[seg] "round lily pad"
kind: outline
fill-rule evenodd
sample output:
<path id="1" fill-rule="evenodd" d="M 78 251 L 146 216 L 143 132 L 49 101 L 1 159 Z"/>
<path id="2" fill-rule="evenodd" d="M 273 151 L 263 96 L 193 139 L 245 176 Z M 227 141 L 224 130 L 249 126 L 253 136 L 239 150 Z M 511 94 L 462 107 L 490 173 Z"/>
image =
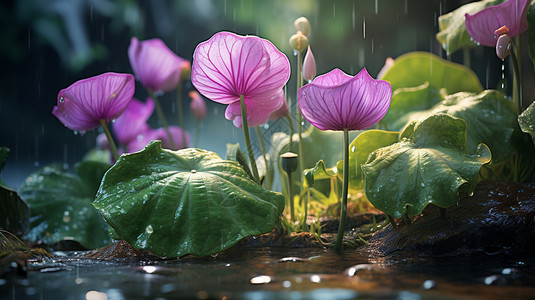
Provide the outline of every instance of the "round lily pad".
<path id="1" fill-rule="evenodd" d="M 151 142 L 143 151 L 122 156 L 112 168 L 105 174 L 93 205 L 99 210 L 118 237 L 127 241 L 134 247 L 149 250 L 164 257 L 179 257 L 187 254 L 202 255 L 214 254 L 230 247 L 246 236 L 262 234 L 272 231 L 283 209 L 285 199 L 282 194 L 266 190 L 254 182 L 237 162 L 224 160 L 214 153 L 206 150 L 190 148 L 172 151 L 161 148 L 161 141 Z"/>

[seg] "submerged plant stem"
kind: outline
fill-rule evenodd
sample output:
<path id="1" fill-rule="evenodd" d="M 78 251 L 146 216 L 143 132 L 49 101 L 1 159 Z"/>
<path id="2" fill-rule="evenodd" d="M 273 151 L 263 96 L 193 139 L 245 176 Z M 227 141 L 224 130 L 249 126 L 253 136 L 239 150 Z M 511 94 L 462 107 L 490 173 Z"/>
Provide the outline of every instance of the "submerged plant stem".
<path id="1" fill-rule="evenodd" d="M 173 151 L 176 147 L 176 145 L 169 130 L 167 121 L 164 114 L 158 99 L 154 92 L 150 90 L 149 89 L 149 93 L 155 104 L 156 109 L 158 116 L 159 117 L 166 132 L 170 144 Z"/>
<path id="2" fill-rule="evenodd" d="M 107 138 L 109 144 L 115 161 L 117 161 L 119 157 L 117 148 L 115 143 L 112 137 L 106 122 L 104 119 L 101 119 L 100 122 L 101 127 L 102 127 Z"/>
<path id="3" fill-rule="evenodd" d="M 240 100 L 242 120 L 242 126 L 244 134 L 244 137 L 249 158 L 254 180 L 256 183 L 260 184 L 259 176 L 257 167 L 250 139 L 249 131 L 246 113 L 246 108 L 245 104 L 244 95 L 240 95 Z"/>
<path id="4" fill-rule="evenodd" d="M 344 129 L 344 146 L 343 155 L 344 153 L 343 162 L 343 182 L 342 199 L 339 226 L 336 242 L 334 247 L 338 250 L 342 248 L 347 210 L 348 184 L 349 186 L 349 138 L 348 129 Z"/>
<path id="5" fill-rule="evenodd" d="M 187 146 L 186 137 L 185 132 L 183 115 L 182 104 L 182 82 L 179 82 L 176 89 L 176 99 L 177 111 L 179 123 L 179 125 L 182 131 L 182 148 L 186 148 Z"/>
<path id="6" fill-rule="evenodd" d="M 260 129 L 258 125 L 255 128 L 258 138 L 263 156 L 263 158 L 265 166 L 265 179 L 266 185 L 264 186 L 268 189 L 271 189 L 272 185 L 271 175 L 270 172 L 269 167 L 266 150 L 265 147 L 262 134 Z"/>

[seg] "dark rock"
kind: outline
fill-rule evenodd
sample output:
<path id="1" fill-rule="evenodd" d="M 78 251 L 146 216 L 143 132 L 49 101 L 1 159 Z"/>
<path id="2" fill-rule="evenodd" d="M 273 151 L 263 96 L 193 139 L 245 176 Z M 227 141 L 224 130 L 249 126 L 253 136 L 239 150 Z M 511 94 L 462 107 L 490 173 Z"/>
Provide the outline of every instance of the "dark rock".
<path id="1" fill-rule="evenodd" d="M 427 254 L 435 256 L 445 256 L 478 253 L 495 254 L 499 253 L 515 255 L 532 253 L 535 248 L 535 184 L 529 184 L 497 182 L 485 182 L 478 185 L 472 196 L 464 195 L 459 196 L 458 204 L 443 211 L 436 207 L 426 210 L 422 216 L 411 223 L 402 225 L 395 228 L 388 226 L 377 233 L 370 239 L 366 249 L 379 256 L 399 255 L 403 256 L 408 251 L 414 251 L 418 254 Z"/>

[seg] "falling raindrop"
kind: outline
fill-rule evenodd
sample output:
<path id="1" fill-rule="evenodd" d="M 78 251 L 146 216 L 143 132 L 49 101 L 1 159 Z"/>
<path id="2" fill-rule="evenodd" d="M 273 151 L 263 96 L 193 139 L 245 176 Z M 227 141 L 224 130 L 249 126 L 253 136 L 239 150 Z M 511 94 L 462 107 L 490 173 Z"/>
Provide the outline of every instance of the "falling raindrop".
<path id="1" fill-rule="evenodd" d="M 378 0 L 375 0 L 375 14 L 378 15 Z"/>
<path id="2" fill-rule="evenodd" d="M 366 37 L 366 23 L 365 16 L 363 16 L 363 39 L 367 38 Z"/>
<path id="3" fill-rule="evenodd" d="M 355 15 L 355 3 L 353 3 L 352 12 L 352 29 L 355 30 L 355 18 L 356 20 Z"/>
<path id="4" fill-rule="evenodd" d="M 333 19 L 336 19 L 336 3 L 333 3 Z"/>

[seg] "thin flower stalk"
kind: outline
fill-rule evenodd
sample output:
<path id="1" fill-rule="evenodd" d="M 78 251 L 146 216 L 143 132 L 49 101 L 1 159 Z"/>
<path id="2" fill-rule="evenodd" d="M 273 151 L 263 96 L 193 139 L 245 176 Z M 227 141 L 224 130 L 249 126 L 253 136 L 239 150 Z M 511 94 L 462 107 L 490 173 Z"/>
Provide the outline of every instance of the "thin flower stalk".
<path id="1" fill-rule="evenodd" d="M 349 183 L 349 139 L 348 128 L 344 129 L 343 167 L 343 178 L 342 199 L 340 216 L 339 227 L 335 244 L 335 249 L 341 249 L 342 247 L 343 240 L 345 229 L 347 210 L 348 189 Z"/>
<path id="2" fill-rule="evenodd" d="M 272 185 L 272 180 L 269 168 L 269 164 L 265 147 L 261 130 L 258 125 L 255 128 L 258 139 L 262 153 L 263 158 L 265 166 L 265 186 L 267 189 L 271 189 Z"/>
<path id="3" fill-rule="evenodd" d="M 250 164 L 252 170 L 254 182 L 260 183 L 258 170 L 255 159 L 253 151 L 249 133 L 249 129 L 247 121 L 246 109 L 244 95 L 240 95 L 241 114 L 242 118 L 242 126 L 244 134 L 244 138 L 246 143 L 246 147 L 249 158 Z"/>
<path id="4" fill-rule="evenodd" d="M 109 129 L 105 120 L 102 119 L 99 121 L 108 141 L 109 146 L 112 152 L 114 159 L 114 161 L 117 161 L 119 157 L 117 147 L 113 139 Z"/>
<path id="5" fill-rule="evenodd" d="M 150 97 L 153 99 L 156 109 L 156 111 L 164 129 L 165 129 L 168 139 L 171 145 L 171 148 L 175 149 L 175 143 L 168 126 L 167 120 L 160 104 L 158 98 L 154 92 L 155 91 L 149 90 Z"/>

